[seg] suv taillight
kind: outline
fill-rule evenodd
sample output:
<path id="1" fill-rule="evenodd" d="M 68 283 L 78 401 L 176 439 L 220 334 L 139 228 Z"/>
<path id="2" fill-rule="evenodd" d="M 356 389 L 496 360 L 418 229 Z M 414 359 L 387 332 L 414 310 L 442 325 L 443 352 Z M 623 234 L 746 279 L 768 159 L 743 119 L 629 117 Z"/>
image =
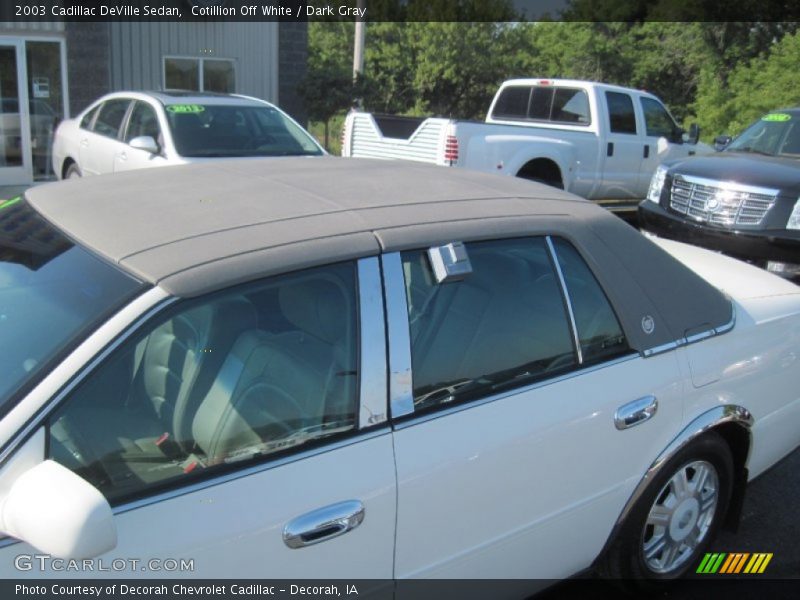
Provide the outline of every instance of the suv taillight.
<path id="1" fill-rule="evenodd" d="M 459 154 L 459 145 L 456 136 L 452 135 L 448 135 L 445 142 L 444 157 L 445 161 L 452 165 L 452 164 L 458 160 Z"/>

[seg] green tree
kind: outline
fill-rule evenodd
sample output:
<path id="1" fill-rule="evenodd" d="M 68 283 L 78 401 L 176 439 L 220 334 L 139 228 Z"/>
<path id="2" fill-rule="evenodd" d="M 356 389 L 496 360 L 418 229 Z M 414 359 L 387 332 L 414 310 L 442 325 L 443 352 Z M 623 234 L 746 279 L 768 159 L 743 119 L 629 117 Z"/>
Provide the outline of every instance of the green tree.
<path id="1" fill-rule="evenodd" d="M 758 57 L 748 62 L 742 62 L 728 73 L 724 80 L 716 69 L 707 68 L 703 72 L 694 109 L 700 123 L 709 138 L 721 133 L 736 134 L 763 113 L 777 108 L 795 106 L 800 104 L 800 33 L 784 36 Z"/>
<path id="2" fill-rule="evenodd" d="M 433 114 L 466 118 L 478 118 L 483 117 L 499 84 L 516 70 L 512 60 L 514 53 L 510 40 L 521 41 L 511 25 L 487 22 L 455 23 L 419 23 L 408 24 L 409 42 L 414 50 L 415 66 L 411 82 L 414 92 L 414 103 L 412 110 L 419 114 Z"/>
<path id="3" fill-rule="evenodd" d="M 310 22 L 309 27 L 309 55 L 307 72 L 299 87 L 299 92 L 305 101 L 310 120 L 322 122 L 324 127 L 324 146 L 329 149 L 329 127 L 331 119 L 336 115 L 348 109 L 361 88 L 361 83 L 354 83 L 352 73 L 352 43 L 354 32 L 354 23 L 338 22 Z"/>

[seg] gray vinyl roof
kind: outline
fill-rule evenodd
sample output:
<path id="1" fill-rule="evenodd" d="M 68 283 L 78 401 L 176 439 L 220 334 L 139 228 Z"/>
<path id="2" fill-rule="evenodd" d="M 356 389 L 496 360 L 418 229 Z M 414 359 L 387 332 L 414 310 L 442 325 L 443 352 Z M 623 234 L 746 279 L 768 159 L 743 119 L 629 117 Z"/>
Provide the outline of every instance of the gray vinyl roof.
<path id="1" fill-rule="evenodd" d="M 640 350 L 668 343 L 699 327 L 719 326 L 731 320 L 730 303 L 716 290 L 618 218 L 590 202 L 559 190 L 519 179 L 412 163 L 321 157 L 226 160 L 143 170 L 66 181 L 30 188 L 25 195 L 33 207 L 72 238 L 141 279 L 160 286 L 175 296 L 190 297 L 274 274 L 349 259 L 461 240 L 465 241 L 540 234 L 560 235 L 572 241 L 592 266 L 618 310 L 627 332 Z M 652 334 L 642 335 L 640 321 L 647 315 L 664 324 Z"/>

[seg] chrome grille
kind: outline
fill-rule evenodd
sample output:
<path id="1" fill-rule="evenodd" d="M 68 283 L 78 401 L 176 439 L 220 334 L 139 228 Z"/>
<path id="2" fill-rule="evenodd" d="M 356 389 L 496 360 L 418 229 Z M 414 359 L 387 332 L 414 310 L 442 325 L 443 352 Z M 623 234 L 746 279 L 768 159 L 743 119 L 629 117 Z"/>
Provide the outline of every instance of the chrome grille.
<path id="1" fill-rule="evenodd" d="M 778 190 L 733 184 L 678 175 L 674 175 L 670 197 L 670 206 L 672 210 L 697 220 L 724 227 L 741 226 L 758 226 L 775 203 Z"/>

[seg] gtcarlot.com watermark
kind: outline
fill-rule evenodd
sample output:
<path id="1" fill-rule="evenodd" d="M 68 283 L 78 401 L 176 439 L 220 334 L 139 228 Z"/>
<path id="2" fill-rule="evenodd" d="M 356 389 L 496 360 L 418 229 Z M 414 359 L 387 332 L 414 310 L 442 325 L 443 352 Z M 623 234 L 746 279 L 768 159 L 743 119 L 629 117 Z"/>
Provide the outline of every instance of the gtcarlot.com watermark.
<path id="1" fill-rule="evenodd" d="M 135 558 L 91 559 L 62 559 L 43 554 L 20 554 L 15 557 L 14 566 L 19 571 L 25 571 L 85 573 L 89 575 L 96 573 L 137 573 L 146 572 L 169 573 L 189 573 L 194 572 L 194 559 L 174 558 L 153 558 L 144 560 Z"/>

